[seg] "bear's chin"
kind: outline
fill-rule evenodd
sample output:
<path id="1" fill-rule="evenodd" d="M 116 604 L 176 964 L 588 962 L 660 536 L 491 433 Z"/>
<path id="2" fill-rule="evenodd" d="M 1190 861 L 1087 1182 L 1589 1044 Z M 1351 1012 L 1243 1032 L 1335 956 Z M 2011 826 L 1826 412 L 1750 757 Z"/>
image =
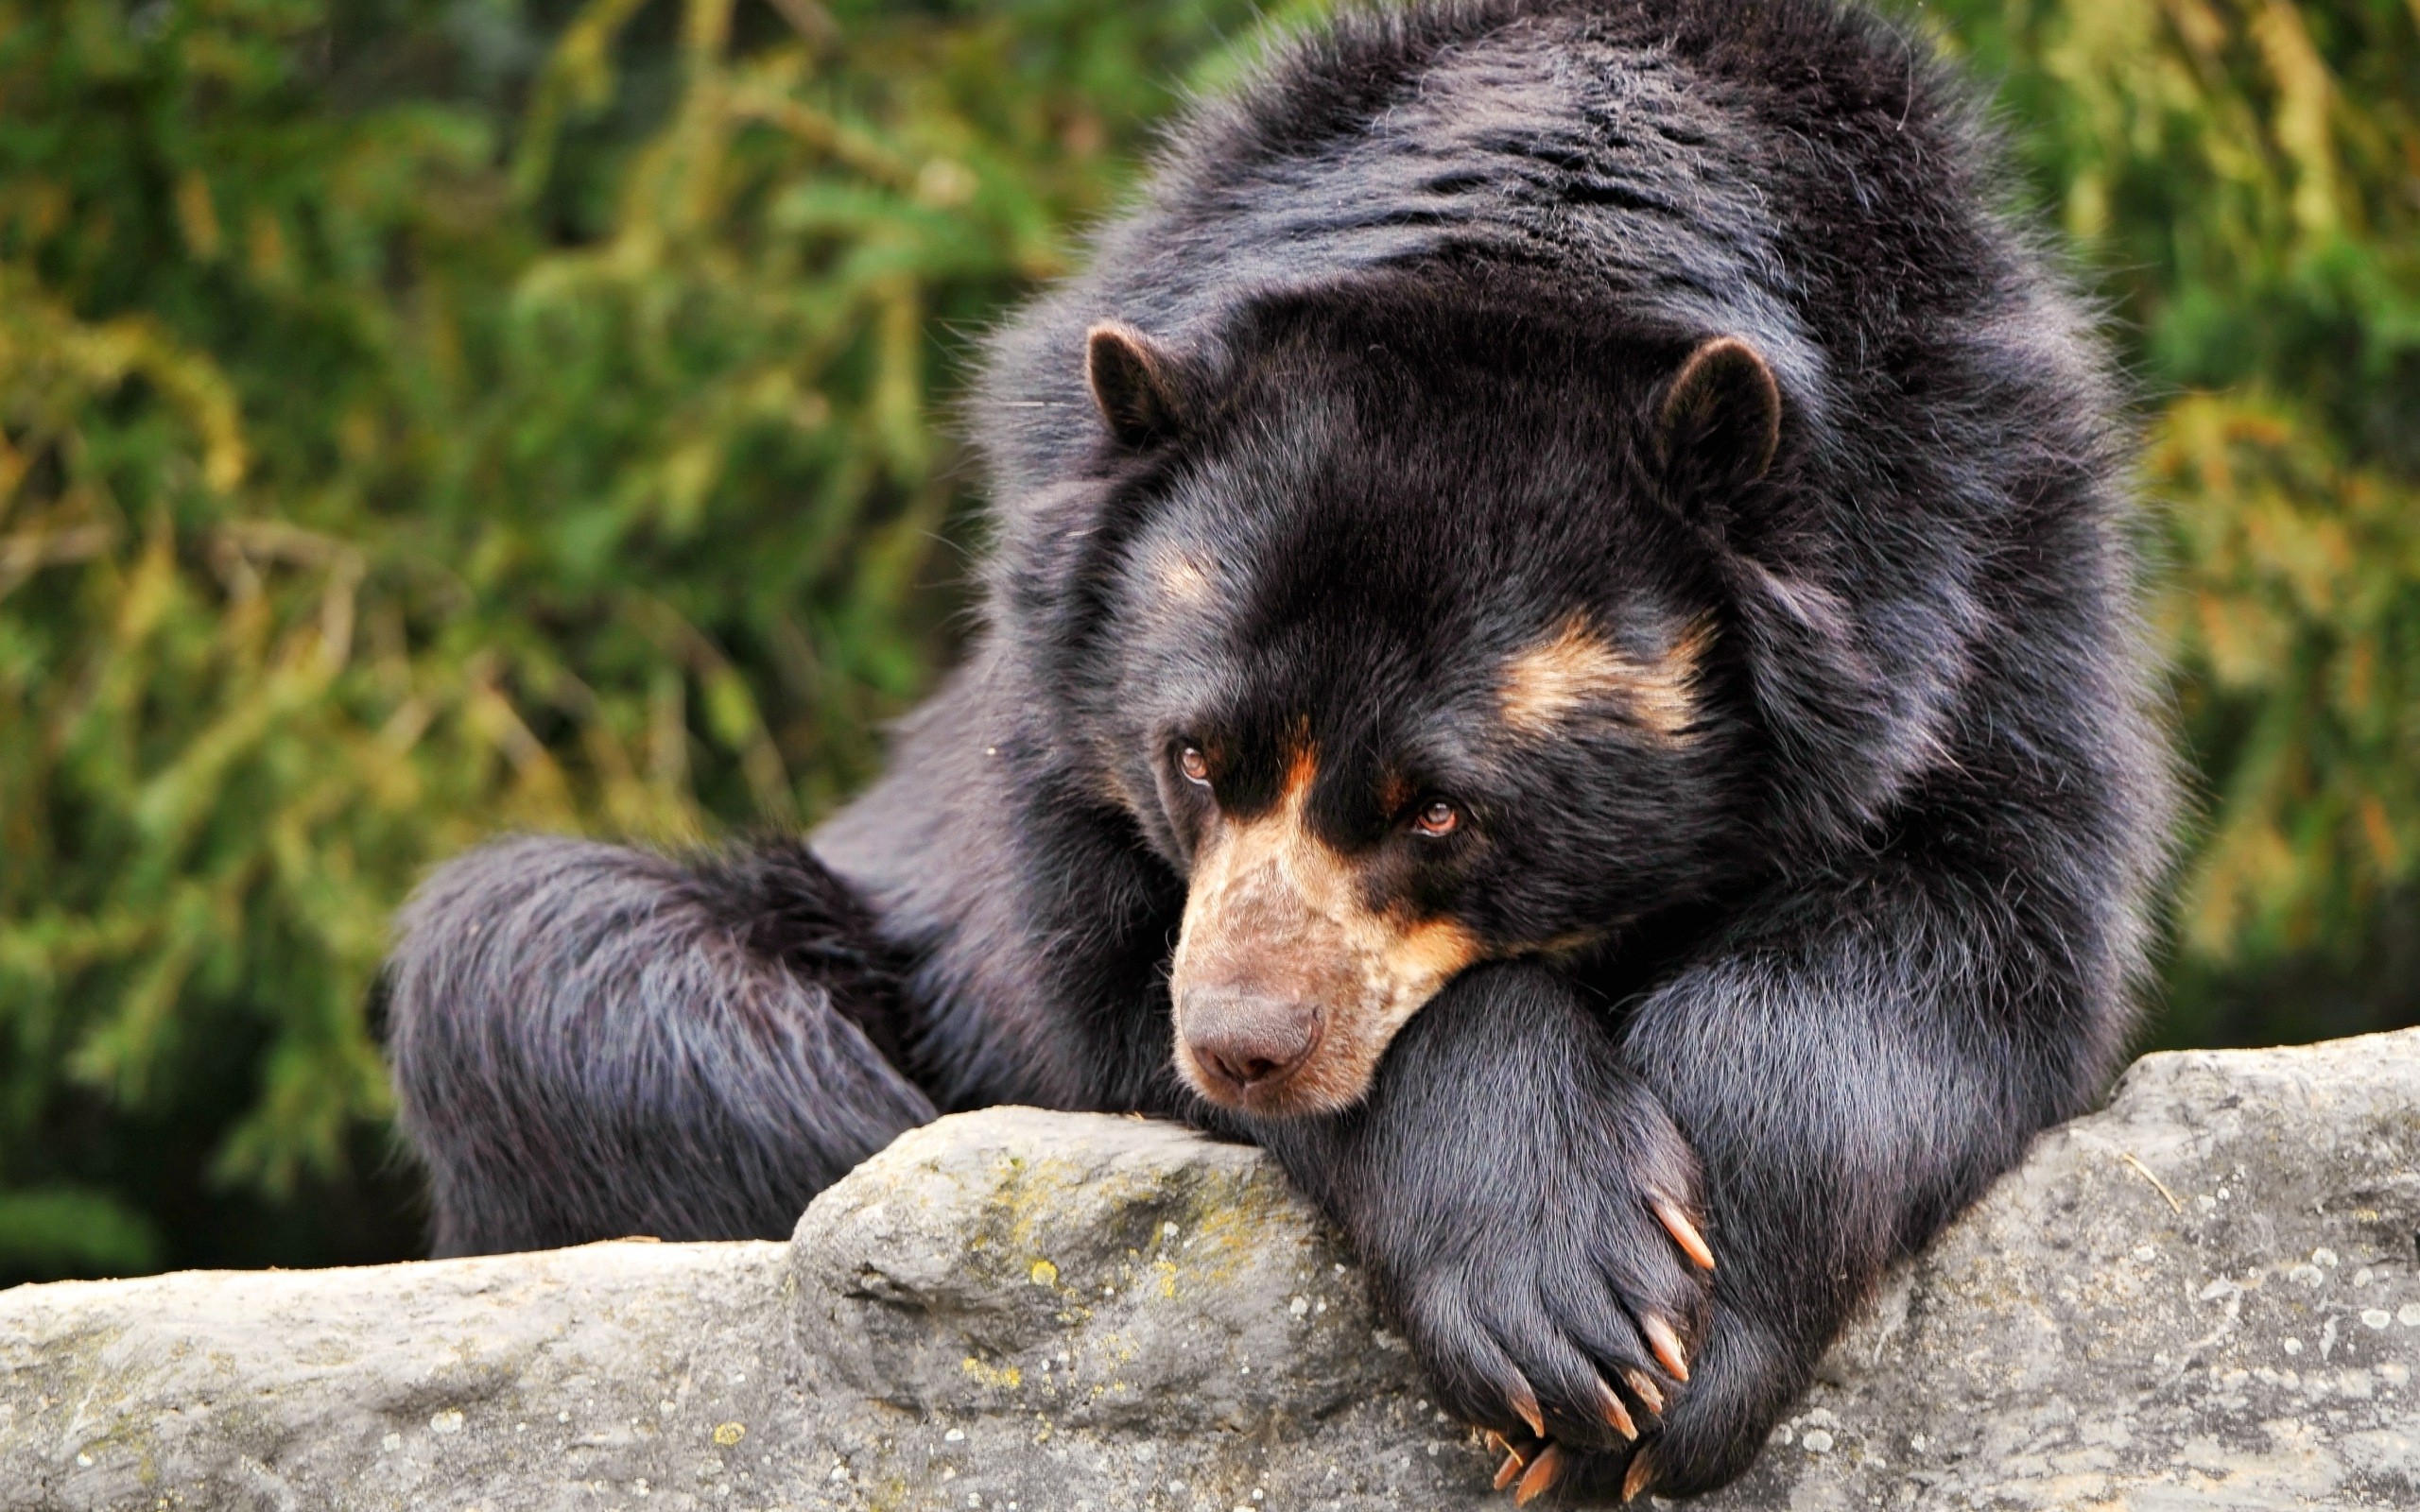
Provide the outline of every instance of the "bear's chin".
<path id="1" fill-rule="evenodd" d="M 1360 1089 L 1348 1095 L 1339 1095 L 1323 1089 L 1301 1087 L 1304 1078 L 1299 1074 L 1277 1086 L 1215 1091 L 1201 1083 L 1188 1080 L 1188 1084 L 1207 1100 L 1226 1110 L 1258 1120 L 1278 1121 L 1326 1116 L 1342 1112 L 1361 1103 L 1367 1091 L 1366 1078 Z"/>
<path id="2" fill-rule="evenodd" d="M 1356 1107 L 1366 1098 L 1374 1076 L 1374 1063 L 1357 1066 L 1346 1063 L 1353 1057 L 1314 1054 L 1302 1065 L 1281 1078 L 1243 1086 L 1207 1073 L 1180 1042 L 1174 1062 L 1185 1085 L 1206 1101 L 1222 1109 L 1257 1120 L 1281 1120 L 1335 1115 Z"/>

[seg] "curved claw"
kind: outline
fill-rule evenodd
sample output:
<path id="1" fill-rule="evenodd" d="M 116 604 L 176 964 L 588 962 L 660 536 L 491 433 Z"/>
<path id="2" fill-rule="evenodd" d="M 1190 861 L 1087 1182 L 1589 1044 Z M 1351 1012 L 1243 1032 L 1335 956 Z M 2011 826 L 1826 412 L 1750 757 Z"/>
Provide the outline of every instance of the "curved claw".
<path id="1" fill-rule="evenodd" d="M 1514 1388 L 1510 1394 L 1512 1407 L 1528 1426 L 1534 1436 L 1542 1438 L 1547 1435 L 1540 1407 L 1533 1391 L 1527 1382 L 1516 1375 L 1514 1379 Z"/>
<path id="2" fill-rule="evenodd" d="M 1508 1449 L 1504 1459 L 1494 1476 L 1493 1488 L 1501 1491 L 1515 1481 L 1526 1468 L 1527 1462 L 1518 1451 Z"/>
<path id="3" fill-rule="evenodd" d="M 1525 1505 L 1552 1487 L 1562 1472 L 1565 1459 L 1559 1446 L 1550 1444 L 1542 1451 L 1524 1475 L 1514 1492 L 1515 1505 Z"/>
<path id="4" fill-rule="evenodd" d="M 1716 1268 L 1715 1257 L 1698 1228 L 1673 1200 L 1658 1195 L 1648 1198 L 1651 1209 L 1677 1245 L 1693 1263 L 1709 1273 Z"/>
<path id="5" fill-rule="evenodd" d="M 1651 1314 L 1640 1319 L 1640 1328 L 1658 1362 L 1672 1379 L 1685 1383 L 1689 1378 L 1688 1367 L 1678 1338 L 1671 1326 L 1659 1316 Z"/>
<path id="6" fill-rule="evenodd" d="M 1596 1383 L 1599 1398 L 1599 1409 L 1604 1420 L 1627 1440 L 1635 1441 L 1639 1435 L 1634 1421 L 1622 1401 L 1611 1386 L 1600 1380 Z"/>
<path id="7" fill-rule="evenodd" d="M 1628 1369 L 1623 1372 L 1624 1381 L 1651 1415 L 1660 1416 L 1664 1409 L 1665 1401 L 1662 1392 L 1653 1380 L 1641 1370 Z"/>
<path id="8" fill-rule="evenodd" d="M 1643 1449 L 1634 1453 L 1625 1474 L 1620 1493 L 1621 1501 L 1626 1503 L 1633 1501 L 1647 1488 L 1652 1479 L 1652 1470 L 1649 1452 Z"/>

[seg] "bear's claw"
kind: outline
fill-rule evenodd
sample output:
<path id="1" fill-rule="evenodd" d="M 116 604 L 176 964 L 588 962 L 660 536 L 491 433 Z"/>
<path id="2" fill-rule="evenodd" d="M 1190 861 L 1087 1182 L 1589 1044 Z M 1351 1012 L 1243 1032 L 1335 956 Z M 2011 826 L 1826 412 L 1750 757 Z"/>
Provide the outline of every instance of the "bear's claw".
<path id="1" fill-rule="evenodd" d="M 1626 1407 L 1612 1386 L 1599 1380 L 1597 1383 L 1599 1399 L 1599 1407 L 1605 1421 L 1626 1439 L 1635 1441 L 1638 1436 L 1638 1432 Z"/>
<path id="2" fill-rule="evenodd" d="M 1534 1393 L 1527 1382 L 1515 1374 L 1512 1390 L 1508 1393 L 1512 1409 L 1529 1427 L 1533 1436 L 1543 1438 L 1546 1433 L 1542 1413 Z"/>
<path id="3" fill-rule="evenodd" d="M 1527 1460 L 1519 1451 L 1507 1447 L 1505 1458 L 1494 1476 L 1493 1488 L 1500 1491 L 1512 1484 L 1527 1467 Z"/>
<path id="4" fill-rule="evenodd" d="M 1648 1450 L 1642 1449 L 1634 1453 L 1625 1474 L 1620 1494 L 1622 1502 L 1626 1503 L 1634 1500 L 1647 1488 L 1652 1478 L 1652 1469 Z"/>
<path id="5" fill-rule="evenodd" d="M 1648 1314 L 1641 1316 L 1639 1326 L 1658 1362 L 1674 1380 L 1685 1383 L 1689 1378 L 1688 1367 L 1677 1335 L 1669 1324 L 1656 1314 Z"/>
<path id="6" fill-rule="evenodd" d="M 1515 1505 L 1525 1505 L 1550 1488 L 1561 1475 L 1565 1459 L 1559 1446 L 1548 1444 L 1539 1453 L 1521 1479 L 1514 1492 Z"/>
<path id="7" fill-rule="evenodd" d="M 1627 1368 L 1623 1373 L 1625 1383 L 1651 1416 L 1660 1417 L 1664 1408 L 1664 1399 L 1659 1387 L 1644 1371 Z"/>
<path id="8" fill-rule="evenodd" d="M 1654 1195 L 1648 1198 L 1649 1206 L 1678 1246 L 1693 1263 L 1703 1270 L 1711 1272 L 1716 1268 L 1715 1257 L 1700 1231 L 1676 1202 L 1666 1196 Z"/>

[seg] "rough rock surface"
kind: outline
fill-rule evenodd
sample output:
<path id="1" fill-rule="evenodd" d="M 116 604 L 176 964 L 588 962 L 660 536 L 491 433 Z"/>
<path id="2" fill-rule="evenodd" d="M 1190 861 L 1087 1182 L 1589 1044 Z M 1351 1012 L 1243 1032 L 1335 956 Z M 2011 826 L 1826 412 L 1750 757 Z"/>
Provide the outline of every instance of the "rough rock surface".
<path id="1" fill-rule="evenodd" d="M 541 1255 L 311 1273 L 205 1274 L 21 1288 L 0 1295 L 0 1508 L 974 1508 L 1111 1512 L 1495 1506 L 1476 1440 L 1435 1412 L 1402 1344 L 1386 1332 L 1338 1245 L 1260 1155 L 1146 1122 L 1003 1109 L 949 1119 L 908 1135 L 815 1202 L 788 1246 L 610 1244 Z M 2058 1130 L 1880 1298 L 1744 1483 L 1701 1505 L 1731 1509 L 2420 1507 L 2420 1030 L 2297 1050 L 2152 1057 L 2130 1073 L 2109 1110 Z"/>

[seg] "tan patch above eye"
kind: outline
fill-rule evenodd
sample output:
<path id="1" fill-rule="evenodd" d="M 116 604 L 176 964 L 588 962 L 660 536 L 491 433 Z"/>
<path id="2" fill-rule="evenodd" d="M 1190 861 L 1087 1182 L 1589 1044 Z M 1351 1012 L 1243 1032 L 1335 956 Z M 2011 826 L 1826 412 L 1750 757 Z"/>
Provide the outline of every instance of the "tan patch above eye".
<path id="1" fill-rule="evenodd" d="M 1646 661 L 1610 644 L 1580 616 L 1573 616 L 1547 637 L 1514 655 L 1506 664 L 1498 687 L 1502 718 L 1523 734 L 1545 736 L 1579 715 L 1595 713 L 1625 719 L 1668 740 L 1686 740 L 1698 718 L 1696 686 L 1703 651 L 1712 635 L 1705 620 L 1693 621 L 1658 658 Z"/>
<path id="2" fill-rule="evenodd" d="M 1215 584 L 1209 568 L 1191 554 L 1171 549 L 1164 549 L 1154 554 L 1153 570 L 1163 592 L 1170 600 L 1189 608 L 1201 608 L 1210 603 L 1214 595 Z"/>

